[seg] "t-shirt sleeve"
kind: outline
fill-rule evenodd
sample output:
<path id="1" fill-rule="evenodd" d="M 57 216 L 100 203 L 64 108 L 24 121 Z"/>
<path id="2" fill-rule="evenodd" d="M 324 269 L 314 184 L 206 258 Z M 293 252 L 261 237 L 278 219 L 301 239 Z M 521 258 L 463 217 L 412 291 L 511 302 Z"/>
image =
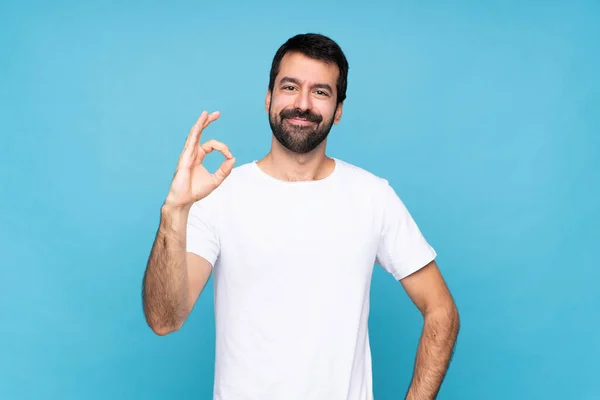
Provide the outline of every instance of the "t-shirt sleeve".
<path id="1" fill-rule="evenodd" d="M 385 181 L 383 196 L 382 228 L 375 262 L 381 266 L 399 280 L 413 273 L 426 265 L 436 257 L 436 253 L 426 240 L 405 205 L 391 186 Z"/>
<path id="2" fill-rule="evenodd" d="M 186 241 L 186 247 L 187 251 L 198 255 L 204 258 L 214 267 L 216 261 L 220 252 L 220 243 L 216 223 L 215 225 L 216 216 L 215 212 L 210 205 L 209 198 L 206 198 L 193 204 L 188 215 Z"/>

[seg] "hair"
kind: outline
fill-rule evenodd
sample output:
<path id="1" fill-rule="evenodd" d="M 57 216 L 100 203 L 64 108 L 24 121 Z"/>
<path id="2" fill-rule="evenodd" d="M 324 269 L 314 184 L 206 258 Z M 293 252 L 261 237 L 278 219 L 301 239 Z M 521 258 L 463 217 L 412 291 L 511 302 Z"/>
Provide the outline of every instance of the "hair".
<path id="1" fill-rule="evenodd" d="M 306 56 L 329 64 L 333 64 L 337 65 L 339 72 L 337 83 L 337 103 L 340 104 L 346 99 L 347 81 L 348 71 L 349 67 L 348 62 L 340 46 L 334 41 L 328 37 L 320 34 L 308 33 L 294 36 L 287 40 L 277 51 L 272 62 L 269 84 L 269 89 L 272 93 L 274 86 L 276 77 L 279 72 L 281 61 L 287 52 L 295 52 L 300 53 Z"/>

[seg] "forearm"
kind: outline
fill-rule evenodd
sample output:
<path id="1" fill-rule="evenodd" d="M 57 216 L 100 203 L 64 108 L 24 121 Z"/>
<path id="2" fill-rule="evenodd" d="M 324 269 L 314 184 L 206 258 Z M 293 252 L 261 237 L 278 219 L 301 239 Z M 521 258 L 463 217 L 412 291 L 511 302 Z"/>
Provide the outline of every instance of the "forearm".
<path id="1" fill-rule="evenodd" d="M 183 323 L 187 315 L 188 277 L 186 262 L 186 233 L 188 210 L 163 208 L 161 210 L 161 217 L 159 227 L 148 261 L 143 281 L 143 303 L 145 316 L 150 327 L 158 334 L 166 334 L 179 328 Z"/>
<path id="2" fill-rule="evenodd" d="M 405 400 L 431 400 L 436 398 L 451 360 L 459 328 L 459 318 L 457 310 L 453 308 L 449 310 L 442 309 L 425 314 L 424 319 L 424 324 L 417 351 L 413 376 L 407 395 Z"/>

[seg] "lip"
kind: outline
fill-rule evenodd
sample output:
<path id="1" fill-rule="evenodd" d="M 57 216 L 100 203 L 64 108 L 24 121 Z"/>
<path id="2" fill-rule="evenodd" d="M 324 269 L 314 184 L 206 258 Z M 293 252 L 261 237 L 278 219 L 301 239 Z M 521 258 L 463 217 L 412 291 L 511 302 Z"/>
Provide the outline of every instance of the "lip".
<path id="1" fill-rule="evenodd" d="M 288 118 L 287 120 L 296 125 L 310 125 L 315 123 L 311 121 L 298 118 Z"/>

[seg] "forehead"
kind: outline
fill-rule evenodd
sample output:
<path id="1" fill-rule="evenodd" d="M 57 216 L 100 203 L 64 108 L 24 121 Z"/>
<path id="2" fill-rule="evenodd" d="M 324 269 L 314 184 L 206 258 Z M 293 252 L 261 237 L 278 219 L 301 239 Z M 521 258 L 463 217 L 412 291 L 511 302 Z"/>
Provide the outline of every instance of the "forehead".
<path id="1" fill-rule="evenodd" d="M 277 78 L 278 81 L 283 77 L 292 77 L 307 83 L 326 83 L 335 88 L 339 73 L 338 66 L 334 63 L 329 63 L 311 58 L 300 53 L 294 52 L 286 54 L 281 61 Z"/>

